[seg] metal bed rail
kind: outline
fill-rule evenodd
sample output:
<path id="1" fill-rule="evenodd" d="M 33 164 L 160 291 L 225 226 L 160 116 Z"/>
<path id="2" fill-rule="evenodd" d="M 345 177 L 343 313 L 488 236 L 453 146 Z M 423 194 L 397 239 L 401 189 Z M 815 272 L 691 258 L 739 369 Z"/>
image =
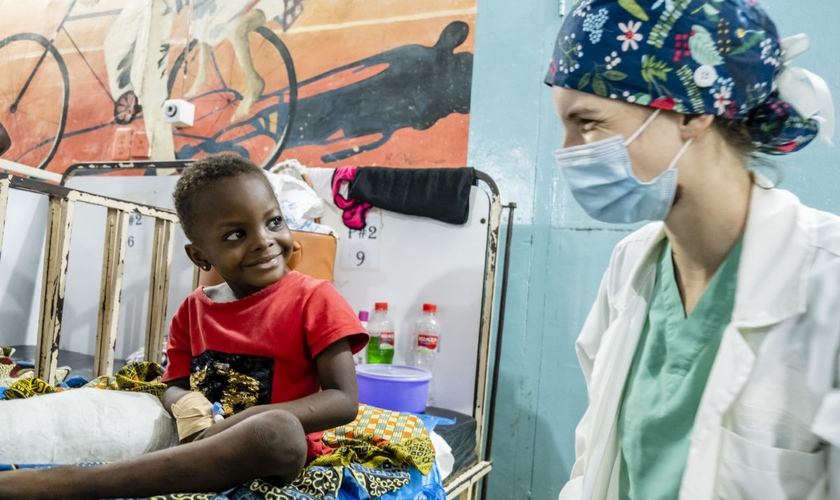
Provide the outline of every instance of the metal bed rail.
<path id="1" fill-rule="evenodd" d="M 51 384 L 55 381 L 67 277 L 74 209 L 78 202 L 107 208 L 106 226 L 93 373 L 108 374 L 113 373 L 122 280 L 128 236 L 129 214 L 139 214 L 155 221 L 145 340 L 146 360 L 162 363 L 162 346 L 166 325 L 166 312 L 173 251 L 174 231 L 179 218 L 173 211 L 93 194 L 14 175 L 0 174 L 0 252 L 2 252 L 3 236 L 8 209 L 9 191 L 13 189 L 44 195 L 49 199 L 38 329 L 35 366 L 35 376 Z"/>

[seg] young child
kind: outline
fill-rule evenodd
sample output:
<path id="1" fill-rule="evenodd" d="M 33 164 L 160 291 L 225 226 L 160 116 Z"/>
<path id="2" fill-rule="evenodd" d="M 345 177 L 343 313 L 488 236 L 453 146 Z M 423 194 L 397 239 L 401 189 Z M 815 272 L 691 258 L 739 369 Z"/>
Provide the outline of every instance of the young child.
<path id="1" fill-rule="evenodd" d="M 222 491 L 259 477 L 278 485 L 292 481 L 310 459 L 330 451 L 320 441 L 322 431 L 351 422 L 359 410 L 353 354 L 364 346 L 368 338 L 352 309 L 329 283 L 307 277 L 286 268 L 294 244 L 270 185 L 259 167 L 239 157 L 226 155 L 205 158 L 185 168 L 173 195 L 181 224 L 190 242 L 185 248 L 190 259 L 202 269 L 216 268 L 226 283 L 196 290 L 183 303 L 173 318 L 167 349 L 169 363 L 163 379 L 169 385 L 163 397 L 163 406 L 177 418 L 182 445 L 102 467 L 58 467 L 51 469 L 14 471 L 0 474 L 0 499 L 79 499 L 150 496 L 169 493 Z M 226 418 L 214 424 L 209 416 L 210 405 L 219 402 Z"/>

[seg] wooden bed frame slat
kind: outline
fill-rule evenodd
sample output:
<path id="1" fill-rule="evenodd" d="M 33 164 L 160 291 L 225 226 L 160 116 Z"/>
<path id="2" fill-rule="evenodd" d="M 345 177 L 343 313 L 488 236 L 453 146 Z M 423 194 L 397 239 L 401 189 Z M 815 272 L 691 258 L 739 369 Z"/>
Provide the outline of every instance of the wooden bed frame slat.
<path id="1" fill-rule="evenodd" d="M 113 373 L 114 365 L 114 353 L 116 345 L 120 300 L 127 242 L 127 231 L 129 223 L 129 213 L 113 208 L 108 209 L 101 281 L 100 304 L 95 350 L 94 371 L 95 376 Z"/>
<path id="2" fill-rule="evenodd" d="M 174 238 L 174 226 L 169 220 L 157 219 L 155 223 L 148 310 L 147 319 L 147 328 L 145 348 L 145 359 L 162 364 L 163 356 L 163 340 L 166 328 L 166 314 Z"/>
<path id="3" fill-rule="evenodd" d="M 2 247 L 6 216 L 6 212 L 10 186 L 10 179 L 6 178 L 4 179 L 0 179 L 0 257 L 2 254 Z"/>
<path id="4" fill-rule="evenodd" d="M 36 376 L 50 384 L 55 384 L 60 334 L 66 286 L 72 224 L 75 202 L 67 198 L 50 195 L 49 203 L 44 264 L 37 345 L 37 355 L 35 369 Z"/>

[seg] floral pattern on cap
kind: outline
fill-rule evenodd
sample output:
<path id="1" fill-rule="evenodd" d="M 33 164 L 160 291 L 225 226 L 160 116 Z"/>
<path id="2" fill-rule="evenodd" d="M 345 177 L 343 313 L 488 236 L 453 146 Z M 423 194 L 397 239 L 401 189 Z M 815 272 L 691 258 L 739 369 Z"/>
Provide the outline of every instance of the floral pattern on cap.
<path id="1" fill-rule="evenodd" d="M 754 0 L 577 0 L 559 32 L 546 79 L 546 84 L 569 88 L 631 103 L 687 114 L 710 114 L 747 122 L 758 151 L 774 154 L 783 154 L 801 149 L 817 136 L 819 125 L 816 120 L 803 117 L 780 98 L 772 83 L 783 66 L 779 35 L 773 22 Z"/>

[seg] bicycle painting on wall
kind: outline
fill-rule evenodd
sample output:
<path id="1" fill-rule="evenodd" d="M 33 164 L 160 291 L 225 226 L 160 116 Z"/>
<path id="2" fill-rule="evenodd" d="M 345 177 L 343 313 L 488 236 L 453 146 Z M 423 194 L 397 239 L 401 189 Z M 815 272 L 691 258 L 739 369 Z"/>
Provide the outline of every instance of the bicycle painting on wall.
<path id="1" fill-rule="evenodd" d="M 296 158 L 311 166 L 329 166 L 352 159 L 355 164 L 406 166 L 456 166 L 465 164 L 471 89 L 475 0 L 437 0 L 399 5 L 387 0 L 371 0 L 362 4 L 348 0 L 107 0 L 0 0 L 0 10 L 11 13 L 0 20 L 0 33 L 15 33 L 0 40 L 0 119 L 13 137 L 13 148 L 3 156 L 13 161 L 60 172 L 76 161 L 113 160 L 121 133 L 132 137 L 130 158 L 189 159 L 224 152 L 239 154 L 266 168 L 285 158 Z M 163 121 L 160 110 L 166 99 L 186 99 L 195 105 L 195 119 L 192 127 L 174 128 Z M 47 11 L 36 23 L 8 23 L 11 18 L 23 19 Z M 143 133 L 147 142 L 136 140 Z"/>
<path id="2" fill-rule="evenodd" d="M 137 39 L 115 36 L 121 43 L 105 44 L 105 72 L 94 67 L 94 63 L 75 40 L 74 23 L 105 18 L 116 18 L 110 32 L 117 36 L 126 24 L 132 30 L 143 30 L 143 16 L 134 15 L 145 2 L 137 2 L 122 9 L 75 13 L 84 4 L 95 4 L 100 2 L 72 0 L 49 38 L 35 32 L 21 32 L 0 40 L 0 119 L 16 135 L 7 157 L 13 161 L 44 169 L 53 160 L 63 140 L 117 125 L 126 125 L 144 116 L 133 77 L 142 81 L 142 61 L 137 58 Z M 188 47 L 169 58 L 170 43 L 160 44 L 164 56 L 159 62 L 161 66 L 172 60 L 171 68 L 162 67 L 168 97 L 186 99 L 194 103 L 200 111 L 188 131 L 172 131 L 175 158 L 187 159 L 215 152 L 232 152 L 245 156 L 262 165 L 270 165 L 279 157 L 293 115 L 297 89 L 292 58 L 287 48 L 276 34 L 264 26 L 264 14 L 257 16 L 242 13 L 226 29 L 232 39 L 236 38 L 241 23 L 255 19 L 261 24 L 250 27 L 239 40 L 216 39 L 216 50 L 210 50 L 208 41 L 192 38 Z M 67 127 L 71 92 L 92 92 L 90 88 L 72 88 L 68 65 L 57 42 L 72 47 L 73 56 L 80 59 L 100 90 L 112 102 L 112 112 L 97 123 L 79 128 Z M 299 1 L 281 0 L 275 3 L 292 10 L 277 15 L 284 30 L 303 12 Z M 239 64 L 236 44 L 245 46 L 245 50 L 259 55 L 270 70 L 262 76 L 255 72 L 249 53 L 243 66 Z M 231 86 L 229 81 L 244 74 L 247 84 L 243 91 Z M 188 4 L 178 1 L 166 16 L 182 15 Z M 199 18 L 192 22 L 200 26 L 216 20 Z M 203 32 L 220 31 L 217 25 L 205 27 Z M 195 8 L 201 14 L 200 6 L 207 8 L 208 3 L 199 1 Z M 111 55 L 115 48 L 123 51 Z M 190 91 L 184 92 L 185 85 L 189 85 Z M 228 2 L 246 4 L 254 2 Z"/>

